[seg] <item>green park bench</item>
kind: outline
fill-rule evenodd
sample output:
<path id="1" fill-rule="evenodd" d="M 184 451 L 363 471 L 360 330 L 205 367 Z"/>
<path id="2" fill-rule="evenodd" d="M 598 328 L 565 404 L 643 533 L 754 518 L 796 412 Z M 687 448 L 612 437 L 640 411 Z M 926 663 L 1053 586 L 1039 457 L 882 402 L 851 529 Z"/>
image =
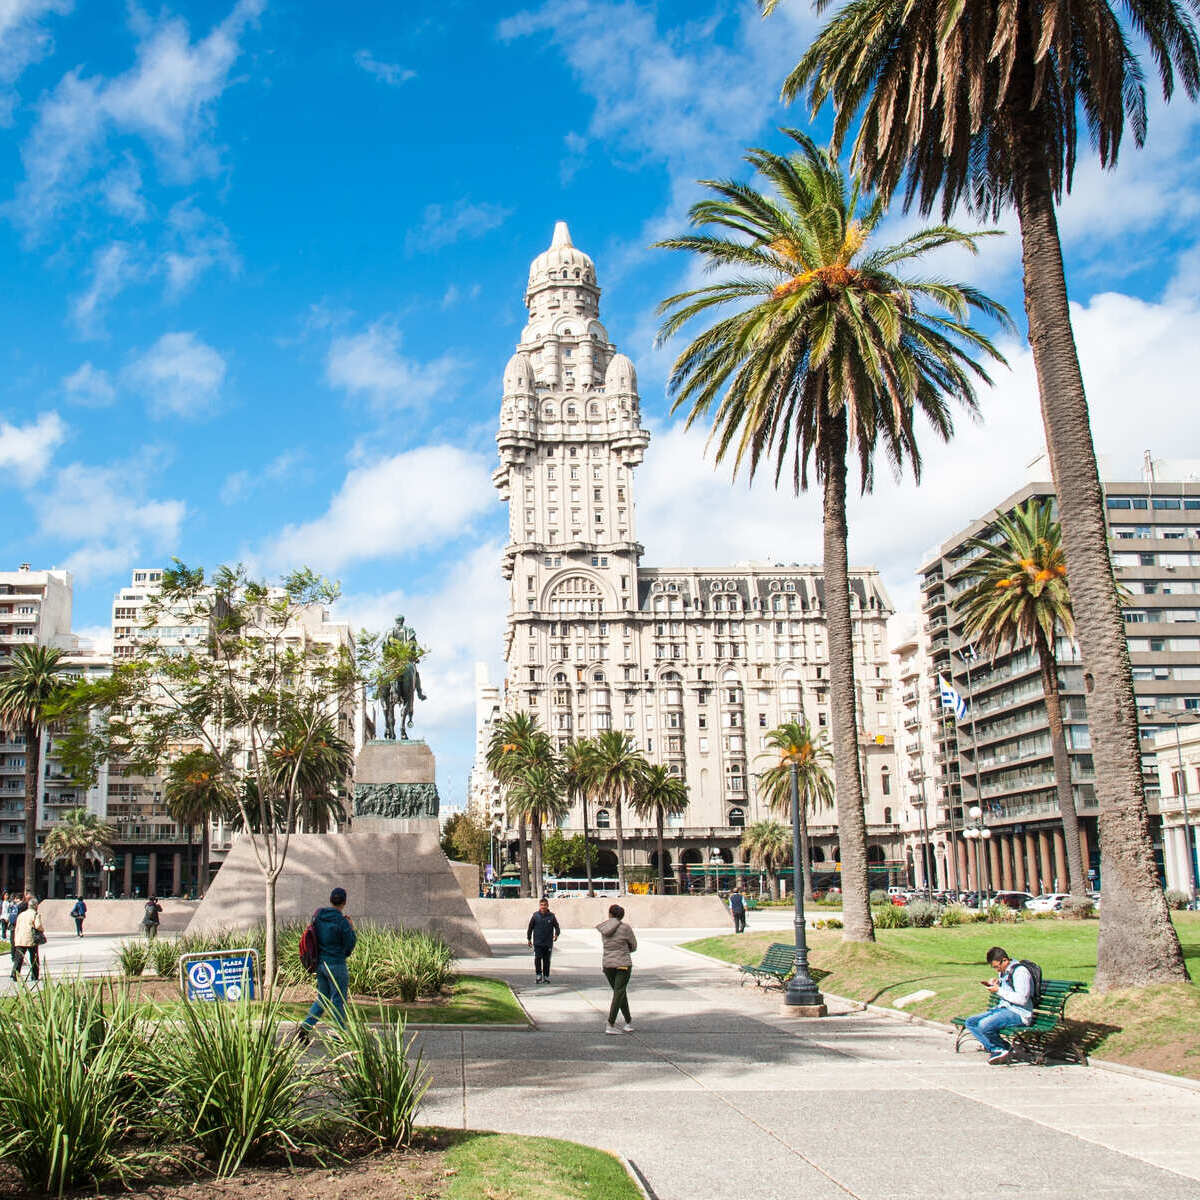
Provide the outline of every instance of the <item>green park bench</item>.
<path id="1" fill-rule="evenodd" d="M 1087 1061 L 1085 1041 L 1086 1029 L 1076 1035 L 1065 1021 L 1064 1012 L 1066 1004 L 1071 996 L 1089 991 L 1087 986 L 1079 981 L 1044 979 L 1042 993 L 1034 1010 L 1034 1020 L 1029 1026 L 1017 1026 L 1001 1031 L 1001 1036 L 1007 1035 L 1011 1046 L 1017 1050 L 1026 1052 L 1032 1061 L 1040 1065 L 1044 1064 L 1049 1054 L 1085 1065 Z M 954 1051 L 959 1052 L 962 1041 L 967 1035 L 965 1025 L 967 1017 L 954 1017 L 952 1024 L 958 1028 Z M 991 994 L 988 1010 L 997 1006 L 998 997 Z"/>
<path id="2" fill-rule="evenodd" d="M 792 977 L 795 960 L 795 945 L 790 943 L 772 943 L 766 951 L 760 963 L 743 965 L 739 967 L 742 977 L 740 982 L 744 985 L 747 979 L 753 979 L 757 986 L 761 986 L 765 979 L 769 987 L 773 982 L 781 987 Z M 814 968 L 810 966 L 810 973 L 815 981 L 822 979 L 830 972 Z"/>

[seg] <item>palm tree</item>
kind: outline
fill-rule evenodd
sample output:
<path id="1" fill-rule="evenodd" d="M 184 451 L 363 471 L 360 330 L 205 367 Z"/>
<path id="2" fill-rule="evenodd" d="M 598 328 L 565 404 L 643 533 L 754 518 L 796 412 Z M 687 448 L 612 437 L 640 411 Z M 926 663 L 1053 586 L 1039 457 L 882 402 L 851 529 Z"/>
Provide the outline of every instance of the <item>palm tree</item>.
<path id="1" fill-rule="evenodd" d="M 813 900 L 812 873 L 807 818 L 808 812 L 834 804 L 834 786 L 829 771 L 833 760 L 822 736 L 814 733 L 807 721 L 789 721 L 770 731 L 766 736 L 766 743 L 776 761 L 761 775 L 761 787 L 767 796 L 769 808 L 791 821 L 791 791 L 792 763 L 797 769 L 798 808 L 804 895 L 805 900 Z"/>
<path id="2" fill-rule="evenodd" d="M 1072 638 L 1075 629 L 1060 527 L 1052 516 L 1050 502 L 1031 499 L 1007 515 L 997 514 L 987 537 L 970 538 L 963 548 L 978 555 L 954 578 L 957 585 L 968 585 L 955 602 L 964 616 L 964 635 L 979 638 L 980 648 L 992 654 L 1030 644 L 1038 656 L 1052 750 L 1058 803 L 1062 819 L 1068 868 L 1068 891 L 1081 896 L 1085 890 L 1085 877 L 1064 727 L 1057 667 L 1056 641 L 1059 633 Z"/>
<path id="3" fill-rule="evenodd" d="M 771 820 L 760 820 L 745 827 L 740 847 L 747 852 L 751 865 L 763 869 L 767 875 L 771 899 L 778 899 L 778 869 L 789 860 L 793 850 L 793 841 L 787 827 L 779 822 Z M 793 863 L 793 886 L 795 886 L 795 867 Z"/>
<path id="4" fill-rule="evenodd" d="M 644 818 L 653 813 L 656 821 L 657 848 L 660 894 L 666 894 L 666 876 L 664 842 L 664 816 L 682 815 L 689 805 L 688 789 L 683 779 L 670 773 L 666 766 L 659 764 L 649 764 L 631 797 L 631 806 L 638 815 Z"/>
<path id="5" fill-rule="evenodd" d="M 84 807 L 68 811 L 47 833 L 42 849 L 43 857 L 48 864 L 67 862 L 73 867 L 76 877 L 76 895 L 82 899 L 84 892 L 84 870 L 89 860 L 102 862 L 113 854 L 112 843 L 116 835 L 115 827 Z"/>
<path id="6" fill-rule="evenodd" d="M 847 941 L 874 939 L 869 897 L 847 552 L 846 503 L 847 457 L 854 452 L 864 491 L 872 487 L 874 454 L 880 446 L 896 473 L 905 465 L 919 478 L 920 462 L 912 414 L 919 409 L 943 440 L 953 432 L 948 400 L 975 412 L 975 381 L 991 382 L 973 354 L 1003 361 L 988 339 L 966 322 L 972 310 L 1006 322 L 1004 309 L 971 287 L 901 274 L 918 256 L 951 244 L 975 250 L 975 238 L 947 226 L 924 229 L 893 245 L 868 245 L 885 212 L 882 201 L 864 196 L 857 181 L 846 178 L 835 158 L 797 130 L 788 131 L 798 150 L 793 158 L 753 149 L 746 159 L 773 187 L 766 195 L 738 182 L 706 182 L 713 196 L 693 206 L 690 220 L 702 231 L 660 243 L 697 254 L 707 269 L 725 273 L 719 281 L 669 298 L 659 308 L 667 315 L 659 337 L 666 339 L 709 310 L 729 310 L 693 341 L 674 363 L 670 384 L 675 408 L 687 407 L 689 425 L 714 410 L 712 439 L 718 462 L 732 451 L 735 474 L 744 463 L 752 477 L 764 456 L 774 459 L 775 483 L 787 471 L 796 492 L 807 489 L 810 461 L 823 488 L 825 604 L 829 644 L 833 748 Z"/>
<path id="7" fill-rule="evenodd" d="M 568 742 L 561 753 L 561 759 L 564 785 L 568 799 L 573 803 L 578 799 L 582 808 L 585 866 L 588 896 L 594 896 L 588 811 L 588 805 L 593 784 L 595 748 L 594 744 L 589 738 L 580 738 Z"/>
<path id="8" fill-rule="evenodd" d="M 549 756 L 541 755 L 526 766 L 514 780 L 511 801 L 517 811 L 529 820 L 532 835 L 534 892 L 539 897 L 543 894 L 544 880 L 542 845 L 542 831 L 546 822 L 555 822 L 570 810 L 560 767 L 551 749 Z M 549 739 L 545 738 L 545 747 L 549 749 Z"/>
<path id="9" fill-rule="evenodd" d="M 529 897 L 529 871 L 526 814 L 513 802 L 514 790 L 524 770 L 533 762 L 545 756 L 548 739 L 540 727 L 536 715 L 520 711 L 507 715 L 493 730 L 486 755 L 487 766 L 505 791 L 509 804 L 510 821 L 514 814 L 518 817 L 520 894 L 524 898 Z"/>
<path id="10" fill-rule="evenodd" d="M 328 713 L 318 711 L 307 715 L 294 714 L 278 732 L 271 746 L 272 771 L 280 781 L 295 769 L 299 776 L 299 799 L 296 816 L 306 832 L 324 833 L 347 817 L 338 793 L 354 770 L 354 748 L 338 734 L 336 722 Z"/>
<path id="11" fill-rule="evenodd" d="M 947 216 L 959 203 L 993 219 L 1003 208 L 1016 208 L 1021 232 L 1026 314 L 1052 474 L 1056 487 L 1079 639 L 1086 674 L 1098 801 L 1101 869 L 1105 890 L 1096 981 L 1099 990 L 1189 978 L 1157 877 L 1146 806 L 1130 660 L 1108 546 L 1105 514 L 1082 376 L 1072 329 L 1056 206 L 1072 186 L 1081 111 L 1102 166 L 1114 167 L 1127 120 L 1137 146 L 1145 142 L 1146 114 L 1142 68 L 1130 40 L 1135 32 L 1148 44 L 1166 99 L 1179 79 L 1189 99 L 1200 91 L 1200 51 L 1192 18 L 1195 0 L 961 0 L 855 0 L 843 5 L 819 34 L 783 86 L 789 101 L 805 89 L 814 114 L 827 98 L 836 106 L 834 147 L 842 145 L 857 114 L 861 117 L 853 157 L 867 180 L 888 195 L 903 183 L 906 202 L 928 213 L 939 199 Z M 759 0 L 768 13 L 779 0 Z"/>
<path id="12" fill-rule="evenodd" d="M 11 722 L 21 730 L 25 744 L 24 844 L 24 888 L 33 892 L 36 878 L 38 796 L 41 768 L 40 759 L 41 737 L 47 721 L 47 709 L 63 694 L 65 666 L 63 650 L 51 647 L 22 645 L 17 648 L 0 674 L 0 719 Z"/>
<path id="13" fill-rule="evenodd" d="M 617 848 L 618 892 L 623 896 L 626 892 L 622 806 L 633 797 L 647 768 L 646 760 L 636 748 L 631 738 L 623 732 L 609 729 L 596 734 L 593 779 L 595 795 L 613 810 Z"/>
<path id="14" fill-rule="evenodd" d="M 219 787 L 220 772 L 210 752 L 197 748 L 180 755 L 167 768 L 164 791 L 167 811 L 173 820 L 186 827 L 188 843 L 188 871 L 194 888 L 197 882 L 193 858 L 194 829 L 198 825 L 201 830 L 200 878 L 201 886 L 197 890 L 203 892 L 207 888 L 209 864 L 210 822 L 219 815 L 228 815 L 229 805 Z M 241 816 L 235 805 L 234 812 Z"/>

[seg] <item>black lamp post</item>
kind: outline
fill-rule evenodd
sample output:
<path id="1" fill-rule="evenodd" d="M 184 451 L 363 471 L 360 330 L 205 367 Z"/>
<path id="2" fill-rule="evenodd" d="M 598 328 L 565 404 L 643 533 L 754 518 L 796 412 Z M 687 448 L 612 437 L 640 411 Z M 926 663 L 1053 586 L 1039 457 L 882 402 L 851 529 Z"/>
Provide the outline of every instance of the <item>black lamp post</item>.
<path id="1" fill-rule="evenodd" d="M 793 875 L 795 951 L 794 972 L 786 990 L 784 1003 L 788 1006 L 823 1007 L 825 1001 L 810 973 L 806 935 L 803 889 L 803 868 L 801 860 L 798 768 L 794 757 L 789 761 L 790 771 L 793 835 Z"/>

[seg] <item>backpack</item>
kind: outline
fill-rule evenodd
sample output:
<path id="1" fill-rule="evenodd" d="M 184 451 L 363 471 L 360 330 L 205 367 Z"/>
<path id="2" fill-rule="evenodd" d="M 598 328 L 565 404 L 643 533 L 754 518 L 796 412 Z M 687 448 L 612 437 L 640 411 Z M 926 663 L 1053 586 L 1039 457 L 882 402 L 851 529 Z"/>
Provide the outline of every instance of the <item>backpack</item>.
<path id="1" fill-rule="evenodd" d="M 1030 972 L 1032 983 L 1032 989 L 1030 1001 L 1032 1007 L 1036 1009 L 1042 996 L 1043 988 L 1043 974 L 1039 965 L 1029 960 L 1017 960 L 1014 966 L 1023 966 Z"/>
<path id="2" fill-rule="evenodd" d="M 299 946 L 299 955 L 301 966 L 309 973 L 317 973 L 319 958 L 319 947 L 314 917 L 309 923 L 300 937 Z"/>

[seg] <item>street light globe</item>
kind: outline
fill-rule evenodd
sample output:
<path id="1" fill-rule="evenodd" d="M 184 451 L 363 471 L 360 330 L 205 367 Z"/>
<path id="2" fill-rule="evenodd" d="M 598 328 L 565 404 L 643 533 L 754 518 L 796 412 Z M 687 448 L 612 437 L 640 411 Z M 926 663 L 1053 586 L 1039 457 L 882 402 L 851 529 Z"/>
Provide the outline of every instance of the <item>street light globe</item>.
<path id="1" fill-rule="evenodd" d="M 969 810 L 970 819 L 977 820 L 982 816 L 982 809 L 978 806 L 972 806 Z"/>
<path id="2" fill-rule="evenodd" d="M 992 831 L 986 828 L 980 831 L 980 835 L 984 840 L 992 838 Z"/>
<path id="3" fill-rule="evenodd" d="M 978 831 L 972 828 L 967 828 L 962 831 L 962 836 L 969 840 L 974 840 L 978 835 Z"/>

